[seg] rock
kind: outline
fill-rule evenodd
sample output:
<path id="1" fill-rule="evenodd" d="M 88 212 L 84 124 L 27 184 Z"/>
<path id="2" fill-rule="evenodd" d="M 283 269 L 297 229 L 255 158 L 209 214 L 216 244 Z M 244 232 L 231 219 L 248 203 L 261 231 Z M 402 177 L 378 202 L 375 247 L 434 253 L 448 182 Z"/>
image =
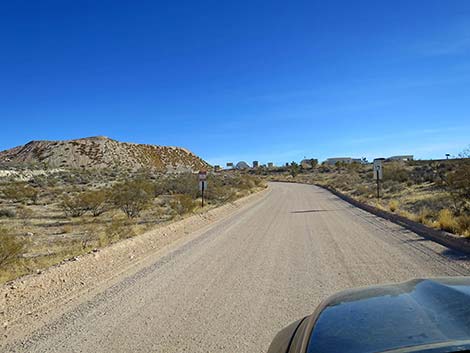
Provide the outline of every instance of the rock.
<path id="1" fill-rule="evenodd" d="M 26 236 L 30 237 L 34 235 L 34 233 L 30 232 L 26 232 L 25 235 Z"/>

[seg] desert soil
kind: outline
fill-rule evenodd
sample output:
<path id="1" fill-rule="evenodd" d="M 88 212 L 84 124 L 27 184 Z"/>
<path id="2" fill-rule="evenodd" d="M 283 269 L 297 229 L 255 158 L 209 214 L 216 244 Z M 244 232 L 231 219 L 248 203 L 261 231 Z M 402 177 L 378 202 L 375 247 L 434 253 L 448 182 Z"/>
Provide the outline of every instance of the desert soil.
<path id="1" fill-rule="evenodd" d="M 470 274 L 470 257 L 424 239 L 405 229 L 354 207 L 326 191 L 311 185 L 272 183 L 267 190 L 201 215 L 194 216 L 88 255 L 40 274 L 26 277 L 0 289 L 1 318 L 4 323 L 3 352 L 265 352 L 276 332 L 291 322 L 312 312 L 321 300 L 339 290 L 366 285 L 404 281 L 413 278 Z"/>

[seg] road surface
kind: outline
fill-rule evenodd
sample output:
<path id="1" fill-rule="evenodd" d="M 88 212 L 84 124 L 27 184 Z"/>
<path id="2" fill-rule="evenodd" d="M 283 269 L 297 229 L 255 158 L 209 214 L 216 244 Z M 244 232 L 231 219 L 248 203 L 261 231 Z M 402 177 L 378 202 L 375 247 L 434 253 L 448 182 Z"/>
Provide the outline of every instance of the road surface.
<path id="1" fill-rule="evenodd" d="M 157 259 L 150 265 L 66 313 L 58 320 L 49 324 L 9 351 L 50 352 L 265 352 L 274 334 L 292 321 L 312 312 L 322 299 L 339 290 L 358 286 L 406 280 L 415 277 L 466 275 L 470 273 L 470 258 L 424 239 L 398 226 L 356 208 L 325 191 L 314 186 L 282 183 L 273 183 L 264 198 L 249 205 L 165 256 Z"/>

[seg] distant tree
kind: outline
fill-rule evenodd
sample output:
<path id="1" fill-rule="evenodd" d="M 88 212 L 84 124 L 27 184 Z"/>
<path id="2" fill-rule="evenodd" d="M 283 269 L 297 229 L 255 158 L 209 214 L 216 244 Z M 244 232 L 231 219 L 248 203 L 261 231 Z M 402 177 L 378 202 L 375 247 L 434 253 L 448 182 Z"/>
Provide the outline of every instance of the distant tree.
<path id="1" fill-rule="evenodd" d="M 310 163 L 313 169 L 314 168 L 318 165 L 318 159 L 316 159 L 312 158 L 311 160 L 310 158 Z"/>
<path id="2" fill-rule="evenodd" d="M 88 211 L 94 216 L 92 217 L 97 217 L 106 211 L 108 203 L 109 195 L 108 191 L 102 190 L 90 190 L 80 195 L 80 202 L 84 210 Z"/>
<path id="3" fill-rule="evenodd" d="M 145 180 L 139 179 L 137 180 L 130 180 L 114 186 L 112 190 L 112 198 L 114 205 L 120 209 L 126 214 L 128 218 L 133 218 L 138 217 L 143 210 L 148 207 L 150 201 L 154 198 L 155 192 L 155 188 L 153 184 Z"/>
<path id="4" fill-rule="evenodd" d="M 299 174 L 300 170 L 300 169 L 299 165 L 295 162 L 293 161 L 290 166 L 289 169 L 289 171 L 292 177 L 294 178 Z"/>
<path id="5" fill-rule="evenodd" d="M 75 217 L 79 217 L 83 215 L 86 211 L 86 209 L 83 205 L 80 196 L 72 197 L 68 195 L 63 195 L 61 200 L 59 204 L 59 208 L 61 208 L 65 215 L 66 216 Z"/>

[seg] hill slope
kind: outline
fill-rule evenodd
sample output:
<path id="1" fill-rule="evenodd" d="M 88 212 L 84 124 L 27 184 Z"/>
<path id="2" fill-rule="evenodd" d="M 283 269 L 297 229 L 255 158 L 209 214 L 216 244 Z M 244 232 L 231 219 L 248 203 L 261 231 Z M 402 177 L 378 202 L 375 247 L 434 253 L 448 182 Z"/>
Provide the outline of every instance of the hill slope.
<path id="1" fill-rule="evenodd" d="M 46 166 L 50 168 L 118 168 L 133 169 L 148 168 L 164 172 L 171 172 L 194 171 L 210 167 L 208 163 L 186 149 L 178 147 L 161 146 L 120 142 L 106 137 L 91 137 L 74 140 L 58 141 L 32 141 L 24 145 L 0 152 L 0 163 L 13 166 Z"/>

